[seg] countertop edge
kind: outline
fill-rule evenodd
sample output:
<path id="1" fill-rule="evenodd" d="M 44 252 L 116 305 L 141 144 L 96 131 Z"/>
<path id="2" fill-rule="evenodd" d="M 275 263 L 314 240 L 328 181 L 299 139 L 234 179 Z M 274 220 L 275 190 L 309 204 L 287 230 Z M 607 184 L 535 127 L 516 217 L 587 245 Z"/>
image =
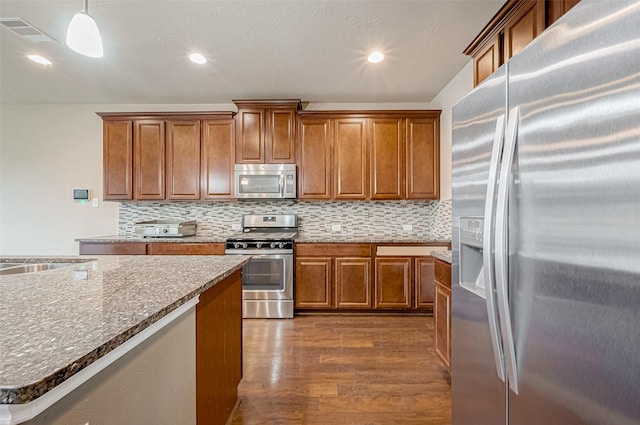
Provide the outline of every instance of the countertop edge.
<path id="1" fill-rule="evenodd" d="M 197 289 L 192 291 L 131 327 L 64 367 L 44 377 L 40 380 L 21 387 L 0 387 L 0 425 L 4 424 L 5 415 L 3 406 L 15 406 L 29 404 L 46 394 L 72 377 L 148 328 L 188 302 L 237 271 L 241 269 L 243 265 L 250 261 L 249 257 L 204 284 Z"/>
<path id="2" fill-rule="evenodd" d="M 452 256 L 451 251 L 434 251 L 430 252 L 431 256 L 450 265 L 452 261 L 451 254 Z"/>

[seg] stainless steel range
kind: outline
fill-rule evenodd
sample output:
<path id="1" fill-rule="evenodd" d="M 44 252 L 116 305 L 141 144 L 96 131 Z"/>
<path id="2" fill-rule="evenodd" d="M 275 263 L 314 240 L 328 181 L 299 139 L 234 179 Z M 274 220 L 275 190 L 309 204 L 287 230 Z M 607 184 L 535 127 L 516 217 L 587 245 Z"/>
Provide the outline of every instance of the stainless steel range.
<path id="1" fill-rule="evenodd" d="M 225 254 L 235 254 L 252 255 L 251 261 L 244 266 L 242 272 L 243 302 L 243 318 L 293 318 L 293 274 L 294 270 L 293 255 L 293 247 L 294 239 L 297 233 L 297 215 L 243 215 L 243 233 L 227 238 Z"/>

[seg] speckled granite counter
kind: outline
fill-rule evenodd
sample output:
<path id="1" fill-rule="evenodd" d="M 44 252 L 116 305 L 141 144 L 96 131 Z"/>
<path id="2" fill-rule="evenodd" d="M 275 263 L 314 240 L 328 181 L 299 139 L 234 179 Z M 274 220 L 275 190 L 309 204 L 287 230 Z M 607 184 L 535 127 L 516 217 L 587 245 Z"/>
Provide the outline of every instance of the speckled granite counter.
<path id="1" fill-rule="evenodd" d="M 451 251 L 434 251 L 430 254 L 434 257 L 450 264 L 451 264 L 452 259 L 452 255 Z"/>
<path id="2" fill-rule="evenodd" d="M 400 243 L 425 243 L 437 245 L 446 245 L 450 244 L 450 240 L 436 239 L 426 238 L 413 235 L 381 236 L 340 235 L 338 234 L 327 234 L 320 237 L 307 237 L 302 233 L 295 238 L 295 243 Z M 179 238 L 144 238 L 137 235 L 113 235 L 82 238 L 75 239 L 77 242 L 92 243 L 127 242 L 142 242 L 147 243 L 162 242 L 185 243 L 220 243 L 225 242 L 227 238 L 232 237 L 234 233 L 211 236 L 191 236 Z"/>
<path id="3" fill-rule="evenodd" d="M 41 396 L 171 312 L 230 275 L 249 260 L 249 256 L 236 255 L 232 256 L 105 256 L 96 260 L 89 257 L 55 257 L 56 262 L 86 260 L 87 262 L 48 271 L 0 276 L 0 310 L 4 325 L 0 337 L 0 346 L 2 350 L 0 374 L 0 404 L 17 404 L 30 402 Z M 0 257 L 0 262 L 11 262 L 25 258 Z M 42 262 L 43 259 L 28 258 L 28 262 Z"/>

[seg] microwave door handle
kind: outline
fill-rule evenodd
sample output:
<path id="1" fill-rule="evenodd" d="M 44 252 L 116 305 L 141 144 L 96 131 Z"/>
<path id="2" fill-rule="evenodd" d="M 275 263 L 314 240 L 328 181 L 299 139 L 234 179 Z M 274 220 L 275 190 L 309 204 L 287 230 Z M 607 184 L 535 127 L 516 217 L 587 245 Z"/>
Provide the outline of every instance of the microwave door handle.
<path id="1" fill-rule="evenodd" d="M 280 196 L 283 197 L 284 197 L 285 186 L 284 181 L 285 183 L 285 178 L 283 173 L 281 173 L 279 179 L 279 186 Z"/>

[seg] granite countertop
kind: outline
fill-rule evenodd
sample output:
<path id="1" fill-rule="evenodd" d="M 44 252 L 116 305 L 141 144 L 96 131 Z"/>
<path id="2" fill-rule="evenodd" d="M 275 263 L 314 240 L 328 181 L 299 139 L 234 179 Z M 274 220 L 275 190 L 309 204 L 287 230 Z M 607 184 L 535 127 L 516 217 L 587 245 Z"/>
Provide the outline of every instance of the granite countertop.
<path id="1" fill-rule="evenodd" d="M 79 256 L 72 257 L 16 258 L 0 257 L 0 262 L 87 261 L 83 263 L 46 271 L 20 274 L 0 275 L 0 310 L 2 314 L 3 330 L 0 334 L 3 361 L 0 365 L 0 404 L 19 404 L 33 401 L 103 356 L 166 315 L 233 273 L 250 260 L 249 256 L 235 255 L 231 256 L 102 256 L 98 259 Z"/>
<path id="2" fill-rule="evenodd" d="M 431 254 L 432 256 L 445 262 L 451 264 L 452 259 L 452 255 L 451 251 L 432 251 Z"/>
<path id="3" fill-rule="evenodd" d="M 295 238 L 295 243 L 406 243 L 421 243 L 439 245 L 448 245 L 451 241 L 447 239 L 438 239 L 413 235 L 382 236 L 342 235 L 332 234 L 307 236 L 302 233 Z M 159 242 L 182 243 L 222 243 L 235 234 L 230 234 L 211 236 L 194 236 L 167 238 L 146 238 L 136 235 L 113 235 L 82 238 L 75 239 L 78 242 L 110 243 L 115 242 L 139 242 L 150 243 Z"/>

